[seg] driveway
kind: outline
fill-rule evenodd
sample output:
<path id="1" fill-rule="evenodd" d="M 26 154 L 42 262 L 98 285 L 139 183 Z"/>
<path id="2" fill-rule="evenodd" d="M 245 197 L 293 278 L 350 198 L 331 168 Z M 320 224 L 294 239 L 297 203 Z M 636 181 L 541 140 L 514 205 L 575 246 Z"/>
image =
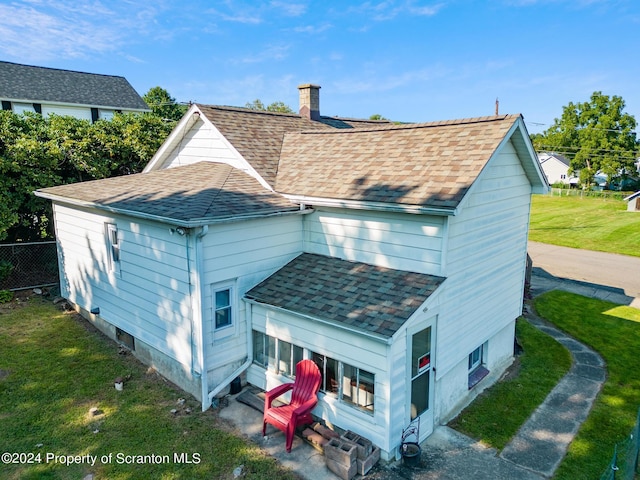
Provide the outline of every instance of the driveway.
<path id="1" fill-rule="evenodd" d="M 528 252 L 532 259 L 534 268 L 533 275 L 538 278 L 531 282 L 542 291 L 555 288 L 566 289 L 581 288 L 576 293 L 588 296 L 595 296 L 618 303 L 630 305 L 640 308 L 640 257 L 635 257 L 563 247 L 534 242 L 528 242 Z M 591 290 L 598 290 L 598 295 L 592 295 Z M 560 281 L 564 288 L 557 285 Z"/>

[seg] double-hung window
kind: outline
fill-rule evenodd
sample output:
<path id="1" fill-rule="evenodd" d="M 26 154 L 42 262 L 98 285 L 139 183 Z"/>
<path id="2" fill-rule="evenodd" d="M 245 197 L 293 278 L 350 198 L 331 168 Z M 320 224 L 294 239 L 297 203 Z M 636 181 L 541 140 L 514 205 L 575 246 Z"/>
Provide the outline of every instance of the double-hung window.
<path id="1" fill-rule="evenodd" d="M 215 328 L 216 330 L 231 326 L 233 324 L 232 301 L 232 293 L 231 288 L 227 288 L 214 291 L 214 310 Z"/>

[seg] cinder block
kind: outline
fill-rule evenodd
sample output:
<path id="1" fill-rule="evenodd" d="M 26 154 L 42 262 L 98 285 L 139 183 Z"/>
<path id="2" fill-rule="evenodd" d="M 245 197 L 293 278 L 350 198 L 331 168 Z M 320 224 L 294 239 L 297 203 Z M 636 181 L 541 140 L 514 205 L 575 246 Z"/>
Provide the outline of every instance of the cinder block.
<path id="1" fill-rule="evenodd" d="M 328 469 L 334 473 L 340 478 L 344 480 L 350 480 L 356 475 L 356 471 L 357 467 L 355 462 L 349 465 L 345 465 L 335 461 L 328 457 L 325 458 L 326 464 Z"/>
<path id="2" fill-rule="evenodd" d="M 351 431 L 346 431 L 342 436 L 342 438 L 355 444 L 357 448 L 357 458 L 364 460 L 370 455 L 373 449 L 373 446 L 371 441 Z"/>
<path id="3" fill-rule="evenodd" d="M 357 450 L 356 445 L 348 441 L 341 439 L 337 439 L 333 438 L 324 446 L 324 453 L 326 458 L 346 466 L 349 466 L 355 463 L 357 456 Z"/>
<path id="4" fill-rule="evenodd" d="M 366 475 L 373 466 L 379 461 L 380 457 L 380 447 L 374 447 L 371 453 L 365 460 L 357 459 L 356 462 L 357 467 L 356 472 L 361 475 Z"/>

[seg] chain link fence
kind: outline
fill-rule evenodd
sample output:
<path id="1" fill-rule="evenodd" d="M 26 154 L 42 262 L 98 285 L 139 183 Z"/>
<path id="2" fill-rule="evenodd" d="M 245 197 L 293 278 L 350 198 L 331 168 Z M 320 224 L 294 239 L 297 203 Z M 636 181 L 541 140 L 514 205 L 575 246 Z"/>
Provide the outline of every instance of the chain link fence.
<path id="1" fill-rule="evenodd" d="M 13 291 L 39 287 L 59 285 L 58 260 L 55 240 L 46 242 L 39 242 L 0 244 L 0 290 L 8 290 Z"/>
<path id="2" fill-rule="evenodd" d="M 624 440 L 615 445 L 613 456 L 609 465 L 600 478 L 600 480 L 633 480 L 638 472 L 638 462 L 640 447 L 640 409 L 639 409 L 635 425 L 630 435 Z"/>

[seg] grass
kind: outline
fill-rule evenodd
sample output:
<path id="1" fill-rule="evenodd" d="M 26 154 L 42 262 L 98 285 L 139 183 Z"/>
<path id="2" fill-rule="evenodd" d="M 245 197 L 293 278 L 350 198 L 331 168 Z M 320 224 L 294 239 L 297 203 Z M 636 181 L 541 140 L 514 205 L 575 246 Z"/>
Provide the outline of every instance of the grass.
<path id="1" fill-rule="evenodd" d="M 530 221 L 529 240 L 555 245 L 636 256 L 640 256 L 640 212 L 628 212 L 626 201 L 589 197 L 534 195 Z"/>
<path id="2" fill-rule="evenodd" d="M 506 378 L 484 392 L 452 422 L 449 426 L 500 450 L 507 444 L 520 427 L 569 369 L 571 365 L 571 358 L 569 352 L 551 337 L 541 332 L 520 318 L 516 326 L 516 335 L 523 348 L 523 354 L 518 357 L 511 373 Z"/>
<path id="3" fill-rule="evenodd" d="M 127 480 L 142 478 L 165 479 L 232 479 L 234 468 L 244 464 L 247 479 L 293 479 L 297 477 L 260 451 L 257 447 L 234 435 L 218 420 L 214 411 L 203 412 L 194 400 L 179 401 L 185 394 L 148 370 L 130 355 L 119 355 L 115 344 L 89 327 L 75 315 L 60 312 L 51 303 L 32 300 L 20 308 L 0 306 L 0 451 L 40 455 L 40 463 L 2 465 L 2 479 L 79 479 L 92 472 L 96 478 Z M 58 455 L 95 455 L 99 459 L 94 467 L 86 465 L 65 465 L 52 460 L 46 462 L 46 453 Z M 122 463 L 127 458 L 122 455 L 153 455 L 164 456 L 159 464 Z M 114 380 L 119 375 L 127 378 L 122 392 L 115 391 Z M 177 463 L 173 453 L 182 454 L 193 463 Z M 89 412 L 93 406 L 100 410 L 95 417 Z"/>
<path id="4" fill-rule="evenodd" d="M 620 442 L 630 434 L 640 406 L 640 334 L 640 310 L 600 300 L 587 298 L 566 292 L 554 291 L 538 297 L 534 303 L 539 315 L 551 321 L 565 332 L 596 350 L 606 362 L 607 379 L 588 418 L 581 428 L 554 478 L 561 479 L 596 478 L 604 471 L 613 454 L 615 443 Z"/>
<path id="5" fill-rule="evenodd" d="M 615 444 L 623 441 L 632 431 L 640 404 L 640 310 L 566 292 L 551 291 L 535 299 L 536 312 L 573 337 L 597 351 L 606 362 L 607 378 L 591 412 L 572 443 L 565 458 L 554 476 L 556 480 L 599 479 L 612 458 Z M 518 320 L 517 333 L 525 352 L 520 358 L 520 370 L 516 376 L 500 382 L 482 394 L 449 425 L 499 450 L 503 448 L 568 368 L 568 352 L 555 341 L 528 324 Z"/>

